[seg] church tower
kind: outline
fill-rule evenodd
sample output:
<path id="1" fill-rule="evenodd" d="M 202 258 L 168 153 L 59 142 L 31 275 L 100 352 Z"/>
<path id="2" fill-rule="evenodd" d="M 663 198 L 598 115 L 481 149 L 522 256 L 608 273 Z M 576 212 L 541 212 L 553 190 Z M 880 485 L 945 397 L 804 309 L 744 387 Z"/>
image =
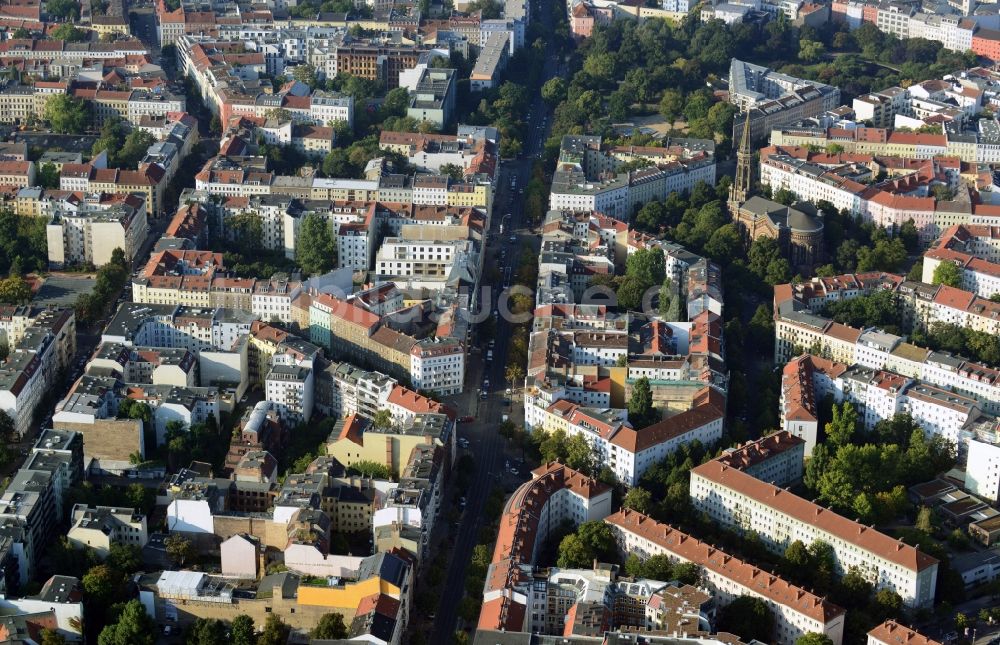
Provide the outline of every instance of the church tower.
<path id="1" fill-rule="evenodd" d="M 745 116 L 742 136 L 737 154 L 735 181 L 730 188 L 729 198 L 730 208 L 734 214 L 738 211 L 739 205 L 746 201 L 751 191 L 753 172 L 753 156 L 750 141 L 750 113 L 748 109 Z"/>

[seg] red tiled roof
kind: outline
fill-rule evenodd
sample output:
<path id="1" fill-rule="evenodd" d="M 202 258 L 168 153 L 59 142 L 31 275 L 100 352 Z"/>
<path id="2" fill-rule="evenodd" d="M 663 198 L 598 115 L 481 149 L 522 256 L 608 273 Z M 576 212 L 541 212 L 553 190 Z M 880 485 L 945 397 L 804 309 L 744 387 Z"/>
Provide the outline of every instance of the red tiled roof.
<path id="1" fill-rule="evenodd" d="M 921 634 L 892 620 L 887 621 L 869 631 L 868 637 L 886 645 L 940 645 L 942 644 Z"/>
<path id="2" fill-rule="evenodd" d="M 684 561 L 694 563 L 714 573 L 725 577 L 742 587 L 779 605 L 785 606 L 824 624 L 828 623 L 844 614 L 844 609 L 796 586 L 775 575 L 771 574 L 684 533 L 669 525 L 660 523 L 640 513 L 627 509 L 623 509 L 603 520 L 618 530 L 634 534 L 654 543 L 661 549 Z"/>
<path id="3" fill-rule="evenodd" d="M 899 540 L 894 539 L 876 530 L 848 519 L 832 511 L 791 493 L 717 461 L 711 461 L 692 469 L 692 475 L 701 477 L 732 490 L 736 490 L 763 505 L 850 542 L 865 550 L 913 571 L 920 571 L 937 564 L 938 560 Z"/>

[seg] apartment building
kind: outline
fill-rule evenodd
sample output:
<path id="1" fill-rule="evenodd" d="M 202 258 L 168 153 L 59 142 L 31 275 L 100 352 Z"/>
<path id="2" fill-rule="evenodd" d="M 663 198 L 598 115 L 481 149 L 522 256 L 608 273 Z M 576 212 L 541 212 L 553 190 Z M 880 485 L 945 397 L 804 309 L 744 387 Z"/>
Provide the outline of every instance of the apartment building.
<path id="1" fill-rule="evenodd" d="M 943 262 L 951 262 L 959 267 L 961 278 L 960 288 L 986 299 L 1000 292 L 1000 229 L 991 226 L 973 225 L 955 225 L 946 230 L 936 244 L 925 252 L 922 273 L 922 281 L 932 283 L 935 270 Z"/>
<path id="2" fill-rule="evenodd" d="M 332 70 L 334 75 L 343 72 L 369 80 L 384 82 L 387 91 L 398 87 L 400 73 L 417 65 L 420 61 L 421 50 L 416 48 L 379 44 L 375 42 L 354 41 L 346 40 L 335 48 L 335 62 Z M 328 68 L 328 74 L 332 71 Z"/>
<path id="3" fill-rule="evenodd" d="M 414 450 L 418 445 L 427 444 L 443 448 L 449 460 L 454 453 L 455 436 L 454 420 L 443 414 L 433 413 L 419 413 L 407 421 L 385 428 L 375 426 L 371 420 L 356 414 L 346 416 L 327 441 L 327 455 L 335 458 L 343 464 L 349 466 L 360 461 L 373 461 L 386 465 L 393 477 L 401 477 Z"/>
<path id="4" fill-rule="evenodd" d="M 551 462 L 533 471 L 531 480 L 521 485 L 507 501 L 501 517 L 498 536 L 483 594 L 483 602 L 478 624 L 478 630 L 497 630 L 532 633 L 544 628 L 547 612 L 547 598 L 544 592 L 528 596 L 512 593 L 522 575 L 530 571 L 545 540 L 552 531 L 566 522 L 578 525 L 583 522 L 603 519 L 611 513 L 611 488 L 559 463 Z"/>
<path id="5" fill-rule="evenodd" d="M 806 351 L 844 365 L 858 364 L 876 370 L 885 369 L 974 400 L 981 411 L 994 415 L 1000 413 L 1000 371 L 941 352 L 934 352 L 905 342 L 904 338 L 875 330 L 866 331 L 834 323 L 811 311 L 821 311 L 824 302 L 830 299 L 851 297 L 886 288 L 897 293 L 896 304 L 909 324 L 926 327 L 938 322 L 951 323 L 989 333 L 998 333 L 994 313 L 996 304 L 967 292 L 945 286 L 904 281 L 902 277 L 889 274 L 869 274 L 865 276 L 841 276 L 819 279 L 803 285 L 776 285 L 775 290 L 776 360 L 785 361 Z M 786 409 L 799 413 L 794 403 Z"/>
<path id="6" fill-rule="evenodd" d="M 836 379 L 848 369 L 846 365 L 809 354 L 803 354 L 787 362 L 782 371 L 781 394 L 779 406 L 781 426 L 782 430 L 804 441 L 804 453 L 810 455 L 817 444 L 819 435 L 818 405 L 821 400 L 834 392 Z"/>
<path id="7" fill-rule="evenodd" d="M 375 280 L 379 282 L 393 282 L 405 289 L 438 290 L 448 283 L 464 282 L 472 286 L 478 284 L 479 253 L 474 243 L 467 239 L 427 239 L 427 235 L 411 235 L 404 237 L 385 237 L 375 256 Z"/>
<path id="8" fill-rule="evenodd" d="M 511 35 L 506 32 L 491 32 L 485 40 L 470 76 L 470 88 L 474 91 L 484 91 L 498 86 L 503 73 L 506 69 L 508 63 L 511 46 Z"/>
<path id="9" fill-rule="evenodd" d="M 893 620 L 889 620 L 867 632 L 867 645 L 941 645 L 940 643 L 920 633 Z"/>
<path id="10" fill-rule="evenodd" d="M 70 517 L 71 526 L 67 535 L 68 540 L 74 547 L 92 549 L 102 560 L 108 556 L 112 545 L 121 545 L 143 547 L 148 542 L 147 521 L 146 516 L 132 508 L 115 508 L 103 506 L 90 507 L 85 504 L 78 504 L 73 507 Z"/>
<path id="11" fill-rule="evenodd" d="M 295 426 L 309 421 L 313 411 L 315 382 L 312 357 L 301 357 L 289 352 L 275 354 L 271 360 L 271 366 L 264 378 L 265 400 L 276 404 L 276 409 L 283 422 Z"/>
<path id="12" fill-rule="evenodd" d="M 426 68 L 422 72 L 417 82 L 415 89 L 410 92 L 410 98 L 406 114 L 418 122 L 426 122 L 439 129 L 443 129 L 451 120 L 455 109 L 456 91 L 456 70 L 440 68 Z"/>
<path id="13" fill-rule="evenodd" d="M 483 173 L 493 176 L 497 160 L 497 146 L 500 136 L 494 127 L 474 127 L 458 125 L 459 133 L 455 135 L 396 132 L 384 130 L 380 133 L 380 148 L 393 151 L 406 156 L 410 163 L 422 170 L 437 173 L 444 164 L 453 164 L 461 166 L 467 175 Z"/>
<path id="14" fill-rule="evenodd" d="M 731 468 L 736 468 L 760 480 L 782 487 L 793 485 L 799 482 L 803 476 L 806 441 L 787 431 L 781 431 L 747 443 L 742 446 L 725 450 L 716 460 Z"/>
<path id="15" fill-rule="evenodd" d="M 580 434 L 588 441 L 600 461 L 612 469 L 620 482 L 628 486 L 636 485 L 644 472 L 683 445 L 696 440 L 707 446 L 721 438 L 726 397 L 713 388 L 705 387 L 693 399 L 690 409 L 643 428 L 634 428 L 626 422 L 625 410 L 587 408 L 562 399 L 552 403 L 539 418 L 541 427 L 548 433 L 560 428 L 571 436 Z"/>
<path id="16" fill-rule="evenodd" d="M 691 500 L 696 510 L 707 514 L 711 519 L 727 529 L 737 531 L 753 530 L 770 550 L 781 553 L 792 541 L 799 540 L 808 544 L 818 539 L 830 544 L 835 554 L 837 571 L 841 576 L 854 566 L 879 589 L 886 588 L 898 593 L 906 606 L 916 608 L 932 606 L 935 592 L 938 561 L 915 548 L 866 526 L 853 521 L 721 462 L 711 461 L 692 469 L 690 487 Z"/>
<path id="17" fill-rule="evenodd" d="M 83 477 L 83 443 L 81 435 L 73 431 L 44 430 L 35 443 L 23 467 L 14 474 L 10 483 L 0 498 L 0 585 L 6 590 L 17 590 L 29 581 L 42 558 L 47 544 L 55 537 L 55 531 L 65 512 L 63 504 L 68 497 L 70 488 L 76 485 Z"/>
<path id="18" fill-rule="evenodd" d="M 378 551 L 388 551 L 397 547 L 407 550 L 421 563 L 428 554 L 429 541 L 437 517 L 443 496 L 443 479 L 446 466 L 446 449 L 429 444 L 419 444 L 413 448 L 398 484 L 388 490 L 383 507 L 373 513 L 370 524 L 364 528 L 372 530 L 374 543 Z"/>
<path id="19" fill-rule="evenodd" d="M 694 563 L 700 567 L 703 582 L 712 590 L 718 606 L 723 607 L 738 597 L 748 595 L 764 601 L 770 607 L 774 622 L 773 642 L 788 645 L 809 632 L 827 635 L 835 645 L 842 642 L 845 622 L 845 610 L 830 602 L 716 548 L 635 511 L 623 509 L 605 518 L 615 534 L 619 550 L 622 554 L 634 554 L 644 560 L 655 555 L 667 555 L 673 562 Z"/>
<path id="20" fill-rule="evenodd" d="M 149 232 L 145 196 L 141 194 L 118 194 L 109 196 L 99 195 L 88 196 L 72 209 L 56 208 L 46 228 L 49 265 L 54 268 L 86 264 L 99 267 L 110 262 L 114 249 L 121 249 L 127 261 L 134 259 L 145 242 Z"/>
<path id="21" fill-rule="evenodd" d="M 665 199 L 670 192 L 688 192 L 699 180 L 713 185 L 715 181 L 714 147 L 698 139 L 675 140 L 676 144 L 684 148 L 681 155 L 671 155 L 670 161 L 663 162 L 662 155 L 665 151 L 655 148 L 645 150 L 633 149 L 630 156 L 648 158 L 654 165 L 625 173 L 616 173 L 615 169 L 626 161 L 602 145 L 600 136 L 565 135 L 561 143 L 558 169 L 554 175 L 549 204 L 550 210 L 583 211 L 597 211 L 607 216 L 625 221 L 630 217 L 634 206 L 656 199 Z"/>
<path id="22" fill-rule="evenodd" d="M 410 561 L 391 553 L 380 553 L 361 559 L 351 559 L 335 584 L 319 586 L 310 584 L 307 577 L 289 571 L 267 576 L 252 583 L 253 599 L 241 598 L 227 579 L 193 571 L 166 571 L 142 576 L 138 582 L 141 592 L 151 600 L 157 621 L 172 621 L 184 630 L 201 618 L 231 620 L 240 614 L 250 615 L 257 624 L 264 624 L 268 615 L 274 614 L 293 629 L 311 630 L 326 613 L 338 613 L 349 618 L 348 636 L 369 642 L 398 643 L 405 629 L 412 601 L 414 570 Z"/>
<path id="23" fill-rule="evenodd" d="M 60 175 L 60 190 L 77 191 L 85 193 L 99 193 L 122 194 L 141 193 L 145 199 L 147 214 L 157 216 L 161 213 L 163 194 L 166 187 L 166 170 L 158 163 L 140 164 L 137 170 L 108 169 L 95 166 L 92 159 L 91 163 L 79 165 L 75 164 L 65 164 Z"/>
<path id="24" fill-rule="evenodd" d="M 44 399 L 45 393 L 55 386 L 56 380 L 70 364 L 76 349 L 75 315 L 71 309 L 48 309 L 38 313 L 15 341 L 9 345 L 10 349 L 7 357 L 0 365 L 0 408 L 12 418 L 17 435 L 22 436 L 29 430 L 36 414 L 39 403 Z"/>
<path id="25" fill-rule="evenodd" d="M 773 128 L 817 115 L 837 107 L 840 101 L 840 90 L 835 87 L 779 73 L 767 68 L 735 59 L 731 61 L 729 76 L 730 101 L 750 118 L 750 135 L 752 141 L 760 141 L 768 136 Z M 738 140 L 743 128 L 742 119 L 737 119 L 734 125 L 734 140 Z"/>
<path id="26" fill-rule="evenodd" d="M 792 191 L 800 199 L 812 202 L 826 201 L 880 227 L 896 230 L 908 220 L 913 219 L 923 242 L 930 242 L 942 232 L 948 222 L 948 216 L 942 214 L 933 193 L 934 186 L 956 187 L 961 162 L 955 157 L 936 157 L 932 158 L 906 157 L 901 161 L 853 153 L 812 153 L 807 148 L 770 146 L 760 151 L 760 181 L 775 190 L 783 189 Z M 899 177 L 873 184 L 877 170 L 881 165 L 899 170 Z M 893 134 L 897 139 L 909 135 Z"/>

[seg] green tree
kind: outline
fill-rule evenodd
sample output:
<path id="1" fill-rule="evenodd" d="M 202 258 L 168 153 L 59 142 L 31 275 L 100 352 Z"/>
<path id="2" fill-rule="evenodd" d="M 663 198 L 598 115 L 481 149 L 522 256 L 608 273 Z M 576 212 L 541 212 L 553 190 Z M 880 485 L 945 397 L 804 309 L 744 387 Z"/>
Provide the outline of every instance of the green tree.
<path id="1" fill-rule="evenodd" d="M 546 434 L 539 445 L 542 460 L 546 463 L 556 461 L 564 464 L 568 454 L 566 432 L 560 429 Z"/>
<path id="2" fill-rule="evenodd" d="M 625 496 L 622 503 L 624 507 L 632 509 L 641 513 L 648 514 L 653 506 L 652 495 L 649 490 L 639 487 L 631 487 Z"/>
<path id="3" fill-rule="evenodd" d="M 822 58 L 824 51 L 824 47 L 822 42 L 805 39 L 800 39 L 799 44 L 799 59 L 808 63 L 816 62 Z"/>
<path id="4" fill-rule="evenodd" d="M 685 119 L 689 122 L 706 118 L 712 103 L 712 99 L 707 92 L 698 91 L 689 95 L 685 103 L 684 110 Z"/>
<path id="5" fill-rule="evenodd" d="M 560 103 L 566 98 L 567 86 L 565 80 L 560 77 L 553 77 L 544 83 L 541 89 L 541 96 L 550 106 L 554 106 Z"/>
<path id="6" fill-rule="evenodd" d="M 377 411 L 372 418 L 372 425 L 376 428 L 385 430 L 390 428 L 395 424 L 390 410 L 383 408 Z"/>
<path id="7" fill-rule="evenodd" d="M 759 598 L 743 595 L 735 599 L 721 610 L 718 623 L 718 630 L 732 633 L 739 636 L 746 641 L 753 639 L 769 643 L 773 637 L 773 631 L 774 619 L 770 609 L 764 601 Z"/>
<path id="8" fill-rule="evenodd" d="M 707 114 L 706 119 L 713 132 L 720 135 L 731 136 L 733 125 L 734 117 L 737 111 L 735 106 L 728 102 L 717 102 L 711 106 Z"/>
<path id="9" fill-rule="evenodd" d="M 333 236 L 330 224 L 318 213 L 310 212 L 302 222 L 296 250 L 297 261 L 306 273 L 317 275 L 325 273 L 336 266 L 336 243 Z"/>
<path id="10" fill-rule="evenodd" d="M 189 630 L 186 639 L 187 645 L 225 645 L 229 642 L 226 636 L 226 625 L 220 620 L 216 619 L 198 618 Z"/>
<path id="11" fill-rule="evenodd" d="M 661 226 L 667 223 L 669 214 L 663 202 L 657 201 L 651 201 L 644 204 L 634 219 L 634 224 L 643 230 L 651 232 L 657 232 Z"/>
<path id="12" fill-rule="evenodd" d="M 41 641 L 40 645 L 66 645 L 66 640 L 64 636 L 55 630 L 50 628 L 44 628 L 41 632 Z"/>
<path id="13" fill-rule="evenodd" d="M 90 123 L 90 112 L 88 104 L 68 94 L 55 94 L 47 99 L 43 113 L 45 120 L 49 122 L 52 130 L 58 133 L 75 134 L 84 132 Z"/>
<path id="14" fill-rule="evenodd" d="M 80 3 L 76 0 L 47 0 L 45 3 L 45 12 L 51 16 L 72 22 L 79 20 L 80 16 Z"/>
<path id="15" fill-rule="evenodd" d="M 851 567 L 838 583 L 838 601 L 846 605 L 858 607 L 865 607 L 869 602 L 874 588 L 872 584 L 861 572 L 857 567 Z"/>
<path id="16" fill-rule="evenodd" d="M 14 421 L 8 412 L 0 409 L 0 443 L 4 443 L 14 441 L 16 438 L 16 426 Z"/>
<path id="17" fill-rule="evenodd" d="M 671 89 L 667 89 L 662 96 L 659 105 L 659 112 L 668 122 L 673 123 L 682 115 L 684 107 L 684 97 L 682 91 Z"/>
<path id="18" fill-rule="evenodd" d="M 19 275 L 13 275 L 13 276 L 0 280 L 0 302 L 7 304 L 23 304 L 30 300 L 32 295 L 31 289 L 27 282 Z"/>
<path id="19" fill-rule="evenodd" d="M 634 428 L 639 429 L 643 428 L 653 423 L 658 420 L 658 415 L 653 407 L 651 387 L 648 378 L 642 377 L 633 384 L 632 389 L 628 404 L 628 417 Z"/>
<path id="20" fill-rule="evenodd" d="M 567 452 L 566 459 L 566 465 L 585 474 L 590 475 L 594 469 L 594 460 L 593 449 L 582 434 L 576 433 L 566 441 L 566 447 Z"/>
<path id="21" fill-rule="evenodd" d="M 941 261 L 933 272 L 932 283 L 936 285 L 944 285 L 956 288 L 961 287 L 962 271 L 958 265 L 949 261 Z"/>
<path id="22" fill-rule="evenodd" d="M 197 552 L 190 540 L 177 533 L 173 533 L 164 538 L 164 543 L 165 551 L 172 561 L 183 567 L 187 563 L 194 558 Z"/>
<path id="23" fill-rule="evenodd" d="M 735 224 L 730 223 L 716 230 L 705 245 L 703 250 L 710 258 L 723 265 L 727 265 L 734 258 L 742 254 L 743 241 Z"/>
<path id="24" fill-rule="evenodd" d="M 107 564 L 114 569 L 122 572 L 126 574 L 130 574 L 139 570 L 142 566 L 142 559 L 141 548 L 136 545 L 117 543 L 110 546 Z"/>
<path id="25" fill-rule="evenodd" d="M 460 165 L 452 163 L 449 163 L 440 165 L 439 172 L 440 174 L 449 176 L 456 181 L 462 181 L 464 178 L 464 168 Z"/>
<path id="26" fill-rule="evenodd" d="M 617 305 L 619 309 L 626 311 L 638 311 L 642 306 L 642 302 L 646 287 L 639 278 L 632 276 L 625 276 L 616 292 Z"/>
<path id="27" fill-rule="evenodd" d="M 315 89 L 318 84 L 316 70 L 314 66 L 310 64 L 301 64 L 294 67 L 292 72 L 292 76 L 295 80 L 308 85 L 311 89 Z"/>
<path id="28" fill-rule="evenodd" d="M 131 169 L 137 167 L 139 162 L 144 158 L 147 152 L 148 148 L 156 142 L 156 138 L 147 131 L 139 129 L 134 129 L 127 134 L 122 145 L 113 160 L 113 165 L 120 168 Z"/>
<path id="29" fill-rule="evenodd" d="M 701 567 L 697 564 L 693 562 L 686 562 L 675 565 L 673 571 L 673 577 L 682 584 L 697 585 L 701 578 Z"/>
<path id="30" fill-rule="evenodd" d="M 392 116 L 401 117 L 406 115 L 409 101 L 409 93 L 406 87 L 399 87 L 388 92 L 379 109 L 379 114 L 383 119 Z"/>
<path id="31" fill-rule="evenodd" d="M 798 199 L 795 193 L 785 188 L 781 188 L 774 192 L 773 200 L 784 205 L 791 205 Z"/>
<path id="32" fill-rule="evenodd" d="M 63 40 L 69 42 L 80 42 L 89 40 L 90 31 L 79 29 L 70 23 L 64 23 L 54 28 L 50 33 L 51 38 L 55 40 Z"/>
<path id="33" fill-rule="evenodd" d="M 808 570 L 811 563 L 811 557 L 805 544 L 800 540 L 795 540 L 786 548 L 783 557 L 783 563 L 787 572 L 791 575 L 795 573 L 800 573 Z"/>
<path id="34" fill-rule="evenodd" d="M 933 511 L 928 507 L 922 505 L 917 514 L 915 524 L 915 528 L 928 534 L 933 533 Z"/>
<path id="35" fill-rule="evenodd" d="M 796 641 L 796 645 L 833 645 L 833 642 L 827 635 L 814 632 L 809 632 L 799 637 Z"/>
<path id="36" fill-rule="evenodd" d="M 60 173 L 58 169 L 54 164 L 48 163 L 44 163 L 39 167 L 36 179 L 39 186 L 46 189 L 58 189 L 60 184 Z"/>
<path id="37" fill-rule="evenodd" d="M 919 249 L 919 233 L 912 217 L 902 224 L 899 230 L 899 237 L 902 241 L 906 250 L 910 253 L 916 253 Z"/>
<path id="38" fill-rule="evenodd" d="M 106 625 L 99 634 L 98 645 L 154 645 L 156 638 L 156 626 L 151 618 L 147 614 L 142 604 L 137 600 L 130 600 L 124 606 L 118 618 L 114 623 Z M 275 645 L 283 645 L 284 641 Z"/>
<path id="39" fill-rule="evenodd" d="M 369 460 L 362 460 L 352 464 L 348 467 L 349 472 L 355 473 L 375 479 L 389 480 L 391 477 L 390 469 L 384 464 Z"/>
<path id="40" fill-rule="evenodd" d="M 875 607 L 884 620 L 886 618 L 897 618 L 902 615 L 903 603 L 901 596 L 887 587 L 876 591 L 874 598 L 874 603 Z"/>
<path id="41" fill-rule="evenodd" d="M 290 631 L 287 625 L 276 614 L 272 613 L 267 616 L 263 631 L 257 636 L 257 645 L 285 645 Z"/>
<path id="42" fill-rule="evenodd" d="M 115 570 L 105 563 L 93 567 L 81 578 L 81 585 L 88 599 L 93 605 L 101 607 L 109 606 L 120 590 L 120 586 L 123 582 L 121 572 Z"/>
<path id="43" fill-rule="evenodd" d="M 601 521 L 589 521 L 581 524 L 577 529 L 576 533 L 565 536 L 558 546 L 558 567 L 563 568 L 578 568 L 591 566 L 595 559 L 606 562 L 614 558 L 616 551 L 616 543 L 609 525 Z"/>
<path id="44" fill-rule="evenodd" d="M 313 639 L 346 639 L 348 635 L 348 630 L 342 614 L 338 613 L 326 613 L 321 618 L 315 628 L 311 631 L 310 636 Z"/>
<path id="45" fill-rule="evenodd" d="M 239 614 L 232 621 L 230 627 L 231 640 L 233 645 L 257 645 L 256 633 L 253 618 L 245 614 Z"/>
<path id="46" fill-rule="evenodd" d="M 846 402 L 838 406 L 834 406 L 832 413 L 832 419 L 825 427 L 827 439 L 833 446 L 844 446 L 850 444 L 857 430 L 858 426 L 858 418 L 857 413 L 852 403 Z"/>

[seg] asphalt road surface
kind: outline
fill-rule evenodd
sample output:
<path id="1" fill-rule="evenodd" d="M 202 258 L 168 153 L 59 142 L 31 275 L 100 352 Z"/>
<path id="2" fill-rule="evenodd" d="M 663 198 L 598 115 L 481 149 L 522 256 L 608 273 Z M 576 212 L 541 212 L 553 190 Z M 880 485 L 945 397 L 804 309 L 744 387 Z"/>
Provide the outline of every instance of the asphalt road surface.
<path id="1" fill-rule="evenodd" d="M 488 377 L 490 384 L 487 399 L 478 401 L 478 409 L 460 411 L 460 415 L 475 415 L 475 422 L 459 425 L 459 436 L 467 438 L 477 467 L 474 479 L 467 493 L 467 506 L 461 520 L 454 545 L 449 554 L 450 563 L 445 580 L 430 643 L 449 644 L 458 625 L 457 608 L 464 594 L 467 566 L 483 525 L 481 516 L 484 503 L 493 488 L 504 480 L 505 440 L 496 432 L 503 414 L 506 383 L 504 377 L 512 325 L 501 317 L 496 321 L 493 360 L 487 364 L 474 359 L 467 376 L 466 389 L 477 389 L 483 384 L 483 377 Z M 530 247 L 536 254 L 540 246 L 540 237 L 529 228 L 524 228 L 522 191 L 529 181 L 532 163 L 542 151 L 546 136 L 548 108 L 537 94 L 527 117 L 528 129 L 523 157 L 503 163 L 500 169 L 491 225 L 496 241 L 488 251 L 487 263 L 494 257 L 499 271 L 498 285 L 503 286 L 509 269 L 513 273 L 523 248 Z M 554 52 L 550 43 L 547 47 L 544 80 L 557 76 L 557 63 L 552 58 Z M 550 11 L 544 5 L 539 13 L 548 28 L 552 28 Z M 491 309 L 496 309 L 497 284 L 493 284 Z M 508 212 L 510 216 L 504 225 L 504 235 L 499 235 L 499 228 Z M 516 188 L 510 189 L 511 176 L 516 177 Z M 505 259 L 499 260 L 501 248 L 506 248 Z M 513 244 L 509 240 L 512 230 L 517 237 Z M 520 479 L 528 479 L 528 473 L 520 472 Z M 474 630 L 474 624 L 464 627 Z M 478 358 L 485 357 L 485 350 Z"/>

